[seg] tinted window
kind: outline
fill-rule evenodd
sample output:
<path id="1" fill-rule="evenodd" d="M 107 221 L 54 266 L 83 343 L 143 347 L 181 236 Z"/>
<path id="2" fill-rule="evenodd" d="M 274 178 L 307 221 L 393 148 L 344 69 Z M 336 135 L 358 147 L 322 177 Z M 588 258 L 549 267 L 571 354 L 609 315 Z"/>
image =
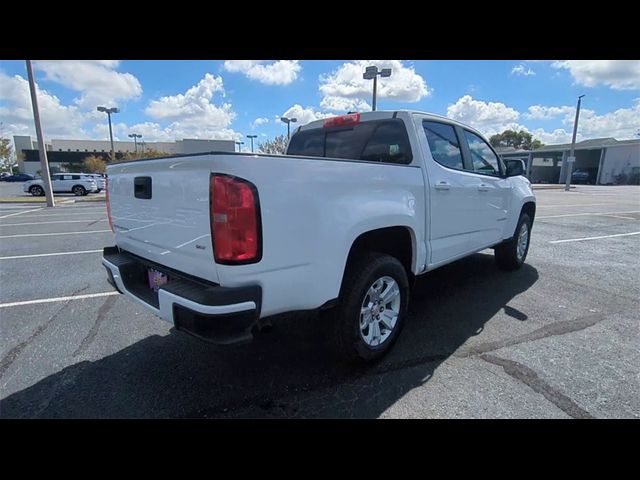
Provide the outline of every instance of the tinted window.
<path id="1" fill-rule="evenodd" d="M 323 156 L 324 154 L 325 131 L 322 129 L 313 129 L 296 133 L 292 138 L 287 149 L 287 154 L 291 155 L 312 156 Z"/>
<path id="2" fill-rule="evenodd" d="M 464 169 L 460 146 L 454 127 L 450 125 L 437 122 L 425 121 L 423 125 L 430 149 L 433 157 L 435 161 L 447 167 L 459 169 Z"/>
<path id="3" fill-rule="evenodd" d="M 412 158 L 409 144 L 404 125 L 400 122 L 386 122 L 379 124 L 375 131 L 368 141 L 360 157 L 362 160 L 383 162 L 390 163 L 401 163 L 406 164 L 410 163 Z"/>
<path id="4" fill-rule="evenodd" d="M 80 175 L 73 175 L 70 177 L 74 180 L 79 180 L 81 179 Z"/>
<path id="5" fill-rule="evenodd" d="M 286 154 L 293 155 L 327 157 L 394 163 L 410 163 L 412 158 L 410 146 L 404 125 L 400 119 L 364 122 L 348 128 L 341 127 L 329 129 L 320 128 L 298 132 L 292 137 Z"/>
<path id="6" fill-rule="evenodd" d="M 464 130 L 464 134 L 469 146 L 474 171 L 481 173 L 496 174 L 500 173 L 499 161 L 496 155 L 485 141 L 478 136 L 471 132 Z"/>

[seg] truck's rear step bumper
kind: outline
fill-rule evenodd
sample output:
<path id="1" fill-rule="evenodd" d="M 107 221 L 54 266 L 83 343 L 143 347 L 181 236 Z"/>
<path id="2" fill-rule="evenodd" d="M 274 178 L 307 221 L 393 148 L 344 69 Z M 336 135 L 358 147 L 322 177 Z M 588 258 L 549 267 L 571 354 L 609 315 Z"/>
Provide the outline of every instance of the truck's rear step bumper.
<path id="1" fill-rule="evenodd" d="M 259 319 L 262 293 L 259 285 L 234 288 L 227 288 L 199 279 L 193 278 L 120 250 L 116 247 L 105 247 L 103 253 L 103 264 L 107 270 L 109 283 L 120 292 L 148 308 L 158 316 L 174 325 L 177 330 L 184 331 L 208 342 L 224 345 L 243 343 L 252 340 L 251 328 Z M 147 268 L 153 268 L 167 275 L 170 281 L 159 287 L 157 293 L 147 286 Z"/>

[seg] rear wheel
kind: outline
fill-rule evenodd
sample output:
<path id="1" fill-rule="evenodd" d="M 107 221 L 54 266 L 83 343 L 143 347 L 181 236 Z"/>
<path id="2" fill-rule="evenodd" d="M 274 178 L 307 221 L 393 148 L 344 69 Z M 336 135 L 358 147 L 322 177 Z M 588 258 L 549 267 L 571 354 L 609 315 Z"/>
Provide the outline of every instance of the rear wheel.
<path id="1" fill-rule="evenodd" d="M 72 188 L 72 193 L 73 193 L 77 196 L 83 196 L 87 194 L 87 193 L 86 189 L 82 186 L 81 185 L 77 185 Z"/>
<path id="2" fill-rule="evenodd" d="M 33 185 L 35 186 L 30 187 L 29 192 L 34 196 L 42 196 L 45 194 L 44 190 L 41 186 L 37 185 Z"/>
<path id="3" fill-rule="evenodd" d="M 528 214 L 522 213 L 519 220 L 514 237 L 508 241 L 501 244 L 495 248 L 495 259 L 498 266 L 504 270 L 512 270 L 519 269 L 525 261 L 529 246 L 531 233 L 531 220 Z"/>
<path id="4" fill-rule="evenodd" d="M 406 271 L 401 263 L 392 256 L 376 253 L 369 253 L 353 263 L 348 269 L 344 281 L 339 305 L 336 312 L 337 316 L 335 327 L 335 347 L 340 358 L 348 362 L 371 362 L 379 359 L 391 349 L 402 329 L 406 315 L 409 296 L 409 284 Z"/>

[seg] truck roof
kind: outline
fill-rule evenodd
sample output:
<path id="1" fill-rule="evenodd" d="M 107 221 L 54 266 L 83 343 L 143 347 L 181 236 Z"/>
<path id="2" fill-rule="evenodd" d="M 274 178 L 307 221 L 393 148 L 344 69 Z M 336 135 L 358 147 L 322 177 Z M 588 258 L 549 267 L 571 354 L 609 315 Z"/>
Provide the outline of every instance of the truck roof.
<path id="1" fill-rule="evenodd" d="M 361 121 L 367 121 L 379 119 L 393 118 L 395 114 L 396 117 L 398 113 L 409 114 L 407 115 L 416 114 L 424 115 L 439 121 L 443 121 L 463 127 L 468 129 L 483 136 L 482 132 L 471 126 L 445 116 L 433 113 L 416 110 L 402 109 L 396 110 L 383 110 L 364 112 L 348 112 L 351 113 L 360 113 L 361 117 Z M 334 117 L 340 116 L 342 115 L 334 115 L 315 120 L 299 127 L 295 131 L 295 132 L 323 127 L 324 119 Z"/>

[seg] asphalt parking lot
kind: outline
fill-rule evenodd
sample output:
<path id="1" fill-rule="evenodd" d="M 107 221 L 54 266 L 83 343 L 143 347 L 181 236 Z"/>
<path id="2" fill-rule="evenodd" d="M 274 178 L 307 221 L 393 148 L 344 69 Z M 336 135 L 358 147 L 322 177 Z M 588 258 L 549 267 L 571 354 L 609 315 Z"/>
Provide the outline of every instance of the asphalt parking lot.
<path id="1" fill-rule="evenodd" d="M 272 332 L 258 335 L 252 344 L 231 348 L 214 348 L 177 331 L 136 304 L 112 292 L 100 263 L 102 247 L 114 244 L 103 202 L 78 203 L 47 209 L 39 205 L 0 204 L 0 418 L 226 418 L 334 417 L 343 418 L 640 418 L 640 187 L 579 186 L 572 191 L 537 190 L 538 207 L 527 264 L 517 272 L 505 273 L 495 267 L 490 249 L 420 277 L 414 290 L 408 322 L 392 353 L 373 367 L 349 368 L 332 362 L 325 326 L 312 313 L 278 317 Z"/>

